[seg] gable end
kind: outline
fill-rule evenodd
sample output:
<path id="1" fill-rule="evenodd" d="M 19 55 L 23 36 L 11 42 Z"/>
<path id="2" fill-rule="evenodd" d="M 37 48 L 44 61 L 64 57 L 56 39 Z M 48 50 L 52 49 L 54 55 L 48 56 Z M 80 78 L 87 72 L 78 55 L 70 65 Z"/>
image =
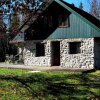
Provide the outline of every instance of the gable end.
<path id="1" fill-rule="evenodd" d="M 69 11 L 73 13 L 83 20 L 84 21 L 91 26 L 96 30 L 99 32 L 100 32 L 100 28 L 95 25 L 91 22 L 78 13 L 71 8 L 69 7 L 61 1 L 59 0 L 53 0 L 63 7 Z"/>

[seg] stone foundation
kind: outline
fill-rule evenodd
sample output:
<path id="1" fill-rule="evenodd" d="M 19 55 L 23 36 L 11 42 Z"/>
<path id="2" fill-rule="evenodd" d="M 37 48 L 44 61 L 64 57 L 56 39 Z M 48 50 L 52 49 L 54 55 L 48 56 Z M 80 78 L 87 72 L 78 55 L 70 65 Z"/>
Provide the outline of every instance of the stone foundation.
<path id="1" fill-rule="evenodd" d="M 68 68 L 83 68 L 92 69 L 94 66 L 94 39 L 92 38 L 81 38 L 83 39 L 79 38 L 81 39 L 71 39 L 57 40 L 60 41 L 60 66 Z M 36 43 L 35 43 L 31 41 L 30 42 L 26 42 L 24 46 L 23 54 L 24 56 L 24 63 L 25 65 L 40 66 L 50 66 L 53 64 L 51 64 L 52 62 L 51 41 L 45 41 L 45 56 L 43 57 L 36 57 Z M 80 51 L 80 53 L 76 54 L 69 54 L 69 42 L 81 42 Z"/>

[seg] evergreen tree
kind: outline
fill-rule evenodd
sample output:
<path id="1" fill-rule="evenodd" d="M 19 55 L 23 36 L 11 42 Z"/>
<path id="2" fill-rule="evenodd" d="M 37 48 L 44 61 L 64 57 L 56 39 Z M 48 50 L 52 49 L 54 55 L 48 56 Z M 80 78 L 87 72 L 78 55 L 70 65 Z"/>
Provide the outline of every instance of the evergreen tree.
<path id="1" fill-rule="evenodd" d="M 79 9 L 83 10 L 83 4 L 84 3 L 80 2 Z"/>

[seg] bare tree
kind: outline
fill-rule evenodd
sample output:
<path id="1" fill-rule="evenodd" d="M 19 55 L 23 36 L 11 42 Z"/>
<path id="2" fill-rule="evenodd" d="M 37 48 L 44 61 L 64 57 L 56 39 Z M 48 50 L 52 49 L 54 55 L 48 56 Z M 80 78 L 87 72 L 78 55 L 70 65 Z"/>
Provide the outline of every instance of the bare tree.
<path id="1" fill-rule="evenodd" d="M 100 0 L 87 0 L 88 5 L 89 3 L 90 8 L 90 12 L 89 13 L 93 16 L 100 20 Z"/>
<path id="2" fill-rule="evenodd" d="M 0 47 L 1 47 L 0 50 L 0 61 L 4 61 L 5 60 L 5 56 L 6 54 L 10 55 L 14 50 L 10 51 L 12 50 L 10 49 L 14 47 L 10 45 L 12 44 L 9 44 L 9 41 L 18 33 L 18 29 L 19 31 L 21 27 L 31 18 L 32 18 L 33 13 L 37 11 L 37 9 L 41 9 L 40 5 L 41 6 L 43 6 L 48 2 L 52 0 L 0 0 Z M 3 33 L 1 33 L 2 30 Z M 1 55 L 2 53 L 3 55 L 3 56 Z"/>

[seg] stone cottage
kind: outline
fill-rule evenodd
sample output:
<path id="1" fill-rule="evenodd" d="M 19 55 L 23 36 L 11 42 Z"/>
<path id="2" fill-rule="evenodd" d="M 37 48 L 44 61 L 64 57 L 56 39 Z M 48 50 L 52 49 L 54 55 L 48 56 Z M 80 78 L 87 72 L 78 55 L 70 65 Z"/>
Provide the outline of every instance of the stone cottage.
<path id="1" fill-rule="evenodd" d="M 23 62 L 25 65 L 40 66 L 61 66 L 67 68 L 88 68 L 86 69 L 100 68 L 100 21 L 95 18 L 86 12 L 77 8 L 76 7 L 61 0 L 51 0 L 47 6 L 40 12 L 37 18 L 34 18 L 34 21 L 29 24 L 25 24 L 24 26 L 17 35 L 11 42 L 11 43 L 15 43 L 18 47 L 19 48 L 19 52 L 22 56 Z"/>

